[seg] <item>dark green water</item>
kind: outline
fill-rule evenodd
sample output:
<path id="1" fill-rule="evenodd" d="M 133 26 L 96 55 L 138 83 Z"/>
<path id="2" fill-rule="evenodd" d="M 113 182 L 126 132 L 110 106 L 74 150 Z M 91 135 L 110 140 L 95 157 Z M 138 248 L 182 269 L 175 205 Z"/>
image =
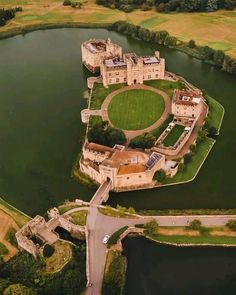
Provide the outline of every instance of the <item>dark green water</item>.
<path id="1" fill-rule="evenodd" d="M 80 110 L 87 105 L 82 93 L 86 90 L 86 79 L 89 73 L 82 68 L 80 46 L 83 41 L 90 37 L 109 37 L 123 46 L 126 51 L 134 50 L 139 54 L 150 54 L 158 47 L 127 38 L 116 33 L 107 31 L 103 29 L 54 29 L 56 30 L 40 31 L 0 41 L 0 83 L 1 87 L 0 98 L 0 193 L 8 201 L 17 207 L 32 215 L 38 212 L 43 212 L 50 206 L 65 199 L 78 197 L 88 200 L 92 195 L 94 190 L 77 183 L 71 179 L 70 175 L 72 164 L 81 148 L 81 141 L 85 127 L 80 120 Z M 235 135 L 236 83 L 236 78 L 228 75 L 210 66 L 204 64 L 179 52 L 165 48 L 161 48 L 161 53 L 166 59 L 169 70 L 179 73 L 198 86 L 205 89 L 225 106 L 226 114 L 222 128 L 221 134 L 207 161 L 201 170 L 197 178 L 193 183 L 167 188 L 129 193 L 113 194 L 110 200 L 111 205 L 118 203 L 128 206 L 132 205 L 137 208 L 157 209 L 174 208 L 236 208 L 236 195 L 234 169 L 236 165 L 236 155 L 235 151 L 236 139 Z"/>
<path id="2" fill-rule="evenodd" d="M 201 248 L 192 247 L 184 248 L 160 245 L 142 238 L 128 238 L 123 241 L 124 247 L 124 253 L 128 258 L 128 268 L 125 294 L 128 295 L 216 295 L 228 295 L 235 294 L 236 290 L 236 253 L 235 248 L 213 248 L 215 247 Z"/>

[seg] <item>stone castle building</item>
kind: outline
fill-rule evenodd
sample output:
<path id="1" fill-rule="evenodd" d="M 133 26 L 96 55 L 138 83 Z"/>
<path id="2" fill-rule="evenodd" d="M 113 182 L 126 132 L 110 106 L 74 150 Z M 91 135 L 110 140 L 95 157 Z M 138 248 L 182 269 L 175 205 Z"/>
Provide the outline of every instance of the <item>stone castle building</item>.
<path id="1" fill-rule="evenodd" d="M 86 41 L 81 45 L 82 59 L 83 64 L 88 68 L 88 70 L 94 73 L 100 69 L 100 63 L 104 58 L 108 58 L 116 56 L 117 57 L 122 57 L 122 47 L 116 44 L 112 43 L 110 39 L 105 40 L 101 39 L 88 39 L 90 40 Z"/>
<path id="2" fill-rule="evenodd" d="M 161 58 L 159 53 L 157 50 L 153 56 L 138 56 L 134 53 L 126 53 L 122 55 L 122 48 L 118 45 L 112 43 L 110 39 L 106 40 L 102 40 L 90 39 L 82 44 L 81 48 L 82 52 L 82 60 L 84 65 L 93 73 L 99 67 L 102 82 L 105 87 L 109 85 L 121 83 L 126 83 L 129 85 L 136 84 L 143 84 L 144 81 L 160 79 L 164 79 L 165 75 L 165 59 Z"/>
<path id="3" fill-rule="evenodd" d="M 80 163 L 80 170 L 98 183 L 101 184 L 107 180 L 111 180 L 113 190 L 132 189 L 140 187 L 153 186 L 153 177 L 156 171 L 163 169 L 166 171 L 167 175 L 171 175 L 171 176 L 177 172 L 176 165 L 174 167 L 170 166 L 165 159 L 165 156 L 156 152 L 144 152 L 132 149 L 127 150 L 124 146 L 116 145 L 112 148 L 94 143 L 87 143 L 83 147 L 83 154 Z"/>
<path id="4" fill-rule="evenodd" d="M 201 114 L 203 107 L 203 103 L 204 101 L 201 93 L 192 91 L 182 90 L 178 90 L 176 89 L 173 96 L 172 105 L 172 114 L 177 117 L 182 117 L 197 118 Z"/>

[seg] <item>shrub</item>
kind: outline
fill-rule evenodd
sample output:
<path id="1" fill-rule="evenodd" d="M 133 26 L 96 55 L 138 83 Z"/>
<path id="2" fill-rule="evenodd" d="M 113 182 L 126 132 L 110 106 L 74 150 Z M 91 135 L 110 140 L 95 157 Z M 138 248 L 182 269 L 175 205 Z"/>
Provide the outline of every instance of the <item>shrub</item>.
<path id="1" fill-rule="evenodd" d="M 145 133 L 141 135 L 134 138 L 130 141 L 129 146 L 133 148 L 137 148 L 148 149 L 154 146 L 156 140 L 155 136 L 151 133 Z"/>
<path id="2" fill-rule="evenodd" d="M 187 164 L 192 161 L 192 158 L 193 154 L 192 153 L 188 153 L 184 155 L 184 164 Z"/>
<path id="3" fill-rule="evenodd" d="M 195 144 L 191 144 L 190 147 L 190 151 L 193 153 L 195 153 L 197 148 Z"/>
<path id="4" fill-rule="evenodd" d="M 55 250 L 54 247 L 48 244 L 47 243 L 44 247 L 43 252 L 44 257 L 51 257 L 53 254 Z"/>
<path id="5" fill-rule="evenodd" d="M 120 7 L 120 11 L 121 10 L 125 12 L 128 13 L 133 11 L 133 6 L 131 5 L 121 5 Z"/>
<path id="6" fill-rule="evenodd" d="M 159 182 L 163 182 L 166 178 L 166 174 L 164 170 L 162 169 L 160 170 L 159 170 L 155 173 L 154 178 L 155 179 Z"/>
<path id="7" fill-rule="evenodd" d="M 226 225 L 230 230 L 235 231 L 236 231 L 236 220 L 229 220 Z"/>
<path id="8" fill-rule="evenodd" d="M 211 126 L 208 130 L 208 132 L 209 136 L 213 137 L 214 136 L 217 134 L 217 129 L 213 126 Z"/>
<path id="9" fill-rule="evenodd" d="M 128 226 L 125 226 L 121 228 L 112 234 L 107 243 L 109 245 L 107 246 L 115 245 L 118 241 L 122 233 L 123 234 L 128 228 Z"/>
<path id="10" fill-rule="evenodd" d="M 64 0 L 63 5 L 64 6 L 71 6 L 71 1 L 69 0 Z"/>
<path id="11" fill-rule="evenodd" d="M 188 45 L 191 49 L 192 48 L 196 47 L 196 44 L 194 40 L 190 40 L 188 43 Z"/>
<path id="12" fill-rule="evenodd" d="M 194 219 L 190 224 L 188 227 L 188 229 L 195 230 L 200 230 L 202 227 L 201 221 L 196 219 Z"/>
<path id="13" fill-rule="evenodd" d="M 158 224 L 154 218 L 153 220 L 145 224 L 145 233 L 149 235 L 153 235 L 156 234 L 157 228 L 158 228 Z"/>

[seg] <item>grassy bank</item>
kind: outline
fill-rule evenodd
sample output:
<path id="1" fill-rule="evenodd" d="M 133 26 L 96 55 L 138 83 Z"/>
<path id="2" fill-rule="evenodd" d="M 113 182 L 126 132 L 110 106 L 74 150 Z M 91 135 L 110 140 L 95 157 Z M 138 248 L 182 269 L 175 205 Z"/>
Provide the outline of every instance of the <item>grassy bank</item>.
<path id="1" fill-rule="evenodd" d="M 1 198 L 0 199 L 0 209 L 13 218 L 19 227 L 21 227 L 30 220 L 30 217 L 25 214 L 22 212 L 18 210 L 9 204 Z"/>
<path id="2" fill-rule="evenodd" d="M 86 225 L 87 215 L 88 211 L 86 210 L 80 210 L 82 211 L 75 212 L 70 214 L 71 218 L 72 216 L 73 222 L 74 223 L 78 225 L 82 225 L 82 226 Z"/>
<path id="3" fill-rule="evenodd" d="M 172 216 L 185 215 L 236 215 L 236 209 L 184 209 L 180 210 L 174 209 L 170 209 L 172 210 L 141 210 L 137 211 L 137 214 L 151 216 L 164 216 L 168 215 Z"/>
<path id="4" fill-rule="evenodd" d="M 202 143 L 200 143 L 195 154 L 194 154 L 190 163 L 189 163 L 185 166 L 184 171 L 179 172 L 172 178 L 168 178 L 163 181 L 163 184 L 174 184 L 178 183 L 191 181 L 195 178 L 197 174 L 204 162 L 213 146 L 215 142 L 216 141 L 210 138 L 206 138 Z"/>
<path id="5" fill-rule="evenodd" d="M 105 268 L 103 281 L 102 290 L 102 295 L 121 294 L 123 294 L 125 283 L 127 265 L 127 261 L 126 257 L 122 256 L 120 252 L 116 251 L 109 251 L 107 255 L 106 265 Z"/>
<path id="6" fill-rule="evenodd" d="M 207 96 L 207 101 L 209 108 L 208 118 L 207 120 L 210 126 L 211 126 L 215 127 L 218 133 L 219 135 L 219 133 L 224 115 L 224 107 L 217 101 L 211 97 L 209 96 Z"/>

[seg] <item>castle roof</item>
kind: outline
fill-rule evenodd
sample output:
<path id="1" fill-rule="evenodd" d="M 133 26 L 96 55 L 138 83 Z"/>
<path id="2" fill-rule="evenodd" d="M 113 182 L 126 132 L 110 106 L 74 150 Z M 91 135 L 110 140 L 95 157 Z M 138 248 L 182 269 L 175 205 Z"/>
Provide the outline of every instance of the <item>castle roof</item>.
<path id="1" fill-rule="evenodd" d="M 176 104 L 186 105 L 193 106 L 197 105 L 201 102 L 202 98 L 202 95 L 197 92 L 186 90 L 175 90 L 173 100 Z"/>

